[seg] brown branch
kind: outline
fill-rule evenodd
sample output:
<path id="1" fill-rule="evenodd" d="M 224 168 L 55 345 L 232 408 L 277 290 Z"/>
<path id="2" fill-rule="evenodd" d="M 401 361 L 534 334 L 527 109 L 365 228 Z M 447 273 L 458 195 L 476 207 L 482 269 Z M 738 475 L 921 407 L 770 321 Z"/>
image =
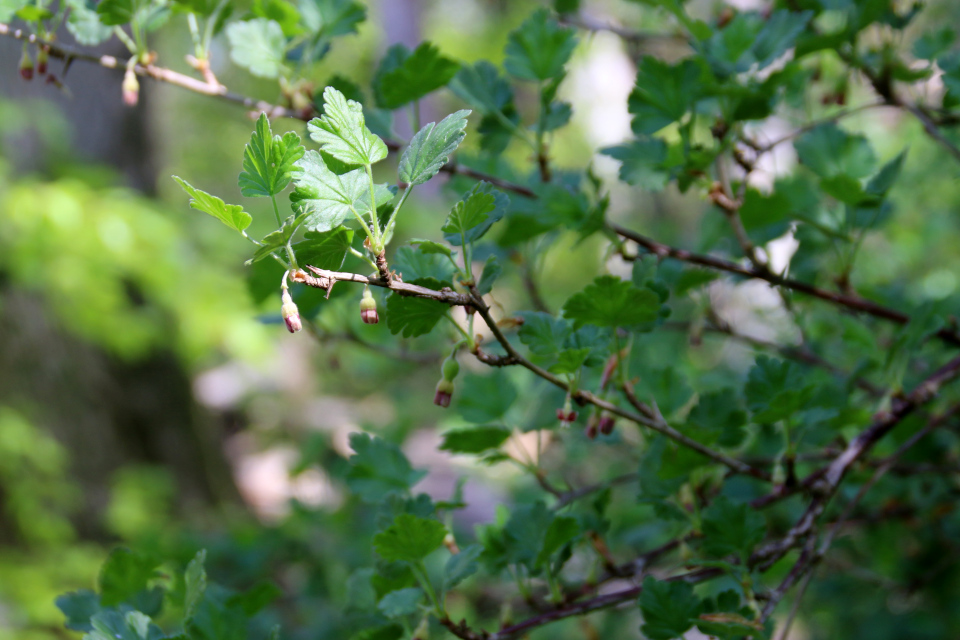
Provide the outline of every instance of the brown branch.
<path id="1" fill-rule="evenodd" d="M 934 398 L 941 386 L 955 379 L 960 373 L 960 357 L 956 357 L 928 377 L 903 399 L 895 399 L 891 410 L 877 415 L 873 423 L 852 440 L 843 452 L 822 470 L 822 478 L 812 485 L 818 492 L 803 515 L 781 540 L 766 545 L 753 554 L 749 564 L 765 570 L 811 533 L 815 524 L 847 473 L 855 462 L 872 449 L 874 445 L 902 421 L 921 406 Z"/>
<path id="2" fill-rule="evenodd" d="M 715 451 L 675 430 L 663 421 L 628 411 L 585 390 L 577 389 L 571 394 L 573 399 L 581 404 L 592 404 L 613 414 L 649 428 L 717 462 L 726 466 L 734 472 L 748 475 L 770 481 L 769 474 L 719 452 Z M 565 391 L 571 390 L 567 382 L 523 357 L 513 346 L 502 332 L 491 316 L 489 308 L 480 296 L 475 294 L 473 298 L 473 306 L 484 320 L 491 332 L 506 352 L 508 357 L 513 359 L 516 363 Z"/>
<path id="3" fill-rule="evenodd" d="M 864 313 L 900 324 L 907 324 L 911 318 L 903 313 L 858 296 L 829 291 L 804 282 L 784 277 L 753 267 L 746 267 L 731 261 L 716 257 L 692 252 L 661 243 L 636 232 L 613 223 L 608 223 L 608 227 L 617 234 L 636 243 L 648 251 L 662 258 L 669 258 L 753 279 L 764 280 L 772 285 L 785 287 L 847 308 L 852 311 Z M 954 329 L 944 328 L 935 333 L 940 339 L 954 346 L 960 346 L 960 335 Z"/>
<path id="4" fill-rule="evenodd" d="M 391 279 L 373 278 L 354 273 L 338 272 L 321 269 L 308 265 L 307 268 L 317 276 L 312 276 L 305 272 L 299 270 L 291 273 L 291 280 L 305 284 L 311 287 L 323 289 L 329 292 L 336 282 L 352 282 L 381 287 L 389 289 L 402 295 L 433 300 L 454 306 L 473 306 L 473 301 L 470 296 L 456 292 L 448 288 L 437 290 L 402 282 L 395 276 Z"/>

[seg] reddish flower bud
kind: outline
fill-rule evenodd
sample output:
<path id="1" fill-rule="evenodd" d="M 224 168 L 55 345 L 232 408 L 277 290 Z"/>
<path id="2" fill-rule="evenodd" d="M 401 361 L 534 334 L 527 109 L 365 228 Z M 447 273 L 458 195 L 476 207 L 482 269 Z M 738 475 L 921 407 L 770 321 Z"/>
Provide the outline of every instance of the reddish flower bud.
<path id="1" fill-rule="evenodd" d="M 38 51 L 37 55 L 37 59 L 36 70 L 38 74 L 42 76 L 47 74 L 48 64 L 48 50 L 42 46 Z"/>
<path id="2" fill-rule="evenodd" d="M 615 419 L 611 416 L 607 415 L 603 415 L 599 421 L 598 427 L 600 432 L 604 435 L 610 435 L 615 427 Z"/>
<path id="3" fill-rule="evenodd" d="M 454 385 L 452 381 L 442 379 L 437 383 L 434 400 L 434 404 L 444 408 L 449 407 L 454 389 Z"/>
<path id="4" fill-rule="evenodd" d="M 596 438 L 598 433 L 597 419 L 592 415 L 588 421 L 587 426 L 585 430 L 585 436 L 592 440 Z"/>
<path id="5" fill-rule="evenodd" d="M 369 324 L 377 324 L 379 321 L 376 302 L 371 293 L 366 289 L 360 302 L 361 318 L 364 323 Z"/>
<path id="6" fill-rule="evenodd" d="M 139 94 L 139 84 L 133 69 L 127 69 L 122 85 L 122 91 L 123 101 L 126 106 L 133 107 L 138 104 Z"/>
<path id="7" fill-rule="evenodd" d="M 297 305 L 293 301 L 288 291 L 285 288 L 282 293 L 282 299 L 281 314 L 285 322 L 287 328 L 290 333 L 295 333 L 302 330 L 302 323 Z"/>
<path id="8" fill-rule="evenodd" d="M 578 414 L 576 411 L 563 409 L 557 409 L 556 413 L 558 420 L 560 420 L 562 426 L 568 426 L 577 420 Z"/>
<path id="9" fill-rule="evenodd" d="M 34 73 L 34 64 L 27 51 L 24 49 L 19 65 L 19 72 L 22 79 L 28 81 L 32 80 Z"/>

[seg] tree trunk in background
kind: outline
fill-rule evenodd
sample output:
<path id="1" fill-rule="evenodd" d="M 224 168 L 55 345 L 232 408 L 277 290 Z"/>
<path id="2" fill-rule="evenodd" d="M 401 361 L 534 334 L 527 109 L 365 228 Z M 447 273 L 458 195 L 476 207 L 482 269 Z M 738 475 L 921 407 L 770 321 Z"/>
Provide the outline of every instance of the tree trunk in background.
<path id="1" fill-rule="evenodd" d="M 77 523 L 82 534 L 97 537 L 103 536 L 102 517 L 114 472 L 128 464 L 152 464 L 166 467 L 175 483 L 180 506 L 239 500 L 213 418 L 203 413 L 192 397 L 190 376 L 172 353 L 154 353 L 136 362 L 120 361 L 62 329 L 41 298 L 4 283 L 0 272 L 0 405 L 12 406 L 55 436 L 70 453 L 72 476 L 81 487 L 85 502 Z M 0 38 L 0 100 L 23 104 L 28 100 L 44 100 L 56 106 L 69 126 L 71 157 L 51 157 L 37 132 L 45 124 L 37 119 L 29 129 L 9 133 L 0 143 L 0 151 L 13 165 L 15 174 L 30 172 L 49 175 L 56 165 L 71 161 L 115 168 L 125 185 L 147 194 L 154 194 L 157 169 L 149 132 L 150 82 L 142 82 L 139 107 L 124 107 L 121 98 L 122 72 L 84 63 L 74 63 L 63 77 L 63 61 L 51 60 L 50 69 L 70 90 L 64 93 L 37 77 L 27 83 L 18 76 L 21 42 Z M 115 42 L 102 48 L 102 52 L 124 57 L 126 52 Z M 60 35 L 66 43 L 73 42 L 67 32 Z"/>

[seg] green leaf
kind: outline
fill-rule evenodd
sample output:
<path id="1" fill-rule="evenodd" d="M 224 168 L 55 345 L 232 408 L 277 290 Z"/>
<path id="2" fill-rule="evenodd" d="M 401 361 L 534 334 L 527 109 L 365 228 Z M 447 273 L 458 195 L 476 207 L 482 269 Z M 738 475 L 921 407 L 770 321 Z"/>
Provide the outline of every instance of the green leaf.
<path id="1" fill-rule="evenodd" d="M 644 451 L 640 462 L 638 475 L 640 488 L 639 499 L 641 503 L 655 503 L 661 501 L 670 496 L 680 488 L 685 481 L 686 474 L 676 474 L 670 465 L 665 464 L 664 458 L 668 451 L 668 444 L 665 438 L 661 436 L 657 436 L 650 441 Z"/>
<path id="2" fill-rule="evenodd" d="M 304 155 L 305 149 L 301 144 L 300 138 L 296 133 L 288 132 L 282 136 L 272 134 L 270 123 L 265 113 L 261 113 L 250 141 L 245 147 L 242 171 L 239 176 L 239 184 L 242 195 L 249 197 L 269 197 L 280 193 L 302 169 L 297 163 Z"/>
<path id="3" fill-rule="evenodd" d="M 496 67 L 490 62 L 483 60 L 471 66 L 463 66 L 450 83 L 449 87 L 452 92 L 471 106 L 486 114 L 503 110 L 513 102 L 514 95 L 511 86 L 499 73 Z"/>
<path id="4" fill-rule="evenodd" d="M 670 172 L 662 167 L 667 158 L 667 144 L 659 138 L 649 138 L 643 137 L 621 145 L 601 149 L 600 152 L 622 162 L 619 172 L 620 181 L 652 191 L 662 191 L 670 177 Z"/>
<path id="5" fill-rule="evenodd" d="M 686 59 L 673 66 L 652 56 L 645 56 L 639 63 L 636 85 L 629 97 L 628 110 L 633 115 L 632 128 L 637 135 L 651 134 L 679 120 L 689 111 L 693 109 L 703 86 L 701 69 L 694 60 Z"/>
<path id="6" fill-rule="evenodd" d="M 417 564 L 442 545 L 447 532 L 443 524 L 436 520 L 424 518 L 405 513 L 398 516 L 390 527 L 374 536 L 373 542 L 374 550 L 386 561 L 400 561 Z"/>
<path id="7" fill-rule="evenodd" d="M 460 110 L 446 117 L 439 124 L 429 123 L 418 132 L 404 151 L 399 164 L 399 181 L 414 185 L 423 184 L 435 176 L 464 139 L 469 110 Z"/>
<path id="8" fill-rule="evenodd" d="M 30 0 L 0 0 L 0 22 L 9 23 L 19 10 L 30 3 Z"/>
<path id="9" fill-rule="evenodd" d="M 422 479 L 426 472 L 413 469 L 408 460 L 397 446 L 380 438 L 361 433 L 351 433 L 349 439 L 350 447 L 355 453 L 349 460 L 351 468 L 345 477 L 350 490 L 357 494 L 366 502 L 377 503 L 392 492 L 408 493 L 411 487 Z"/>
<path id="10" fill-rule="evenodd" d="M 894 158 L 885 164 L 868 182 L 866 188 L 866 193 L 873 196 L 880 197 L 884 197 L 899 177 L 906 155 L 906 151 L 903 151 Z"/>
<path id="11" fill-rule="evenodd" d="M 542 116 L 540 125 L 545 132 L 553 131 L 567 125 L 572 117 L 572 107 L 569 103 L 560 101 L 555 101 L 548 104 Z"/>
<path id="12" fill-rule="evenodd" d="M 663 415 L 668 418 L 685 406 L 693 395 L 693 391 L 687 383 L 682 373 L 675 367 L 667 367 L 662 369 L 653 369 L 642 375 L 638 389 L 641 393 L 647 395 L 656 402 Z"/>
<path id="13" fill-rule="evenodd" d="M 486 260 L 479 280 L 477 283 L 477 291 L 482 295 L 488 294 L 492 289 L 495 282 L 502 272 L 502 268 L 496 254 L 491 254 Z"/>
<path id="14" fill-rule="evenodd" d="M 569 349 L 559 352 L 556 363 L 552 364 L 548 369 L 551 373 L 560 374 L 576 373 L 586 362 L 591 352 L 591 348 L 579 348 L 575 349 Z"/>
<path id="15" fill-rule="evenodd" d="M 208 583 L 207 588 L 197 607 L 193 616 L 186 621 L 184 626 L 188 636 L 192 640 L 235 640 L 239 638 L 246 638 L 249 618 L 241 607 L 230 603 L 235 594 L 214 583 Z"/>
<path id="16" fill-rule="evenodd" d="M 800 162 L 805 165 L 822 178 L 829 178 L 840 175 L 845 175 L 851 178 L 864 178 L 872 172 L 876 164 L 876 159 L 870 144 L 864 136 L 848 134 L 834 123 L 827 123 L 818 126 L 799 137 L 794 143 Z"/>
<path id="17" fill-rule="evenodd" d="M 138 611 L 130 611 L 125 614 L 115 610 L 98 612 L 91 620 L 93 630 L 84 636 L 84 640 L 160 640 L 166 637 L 158 626 L 152 623 L 149 617 Z"/>
<path id="18" fill-rule="evenodd" d="M 441 229 L 444 233 L 444 239 L 452 245 L 459 246 L 464 242 L 469 243 L 474 242 L 482 237 L 494 223 L 500 220 L 503 216 L 509 203 L 508 197 L 487 182 L 479 182 L 455 205 Z"/>
<path id="19" fill-rule="evenodd" d="M 641 630 L 644 635 L 651 640 L 669 640 L 680 637 L 694 625 L 701 608 L 701 600 L 694 595 L 692 584 L 681 581 L 659 581 L 652 576 L 647 576 L 643 583 L 643 588 L 639 601 L 640 607 L 644 620 Z"/>
<path id="20" fill-rule="evenodd" d="M 510 33 L 505 50 L 504 66 L 508 73 L 519 79 L 535 81 L 542 81 L 563 76 L 565 66 L 576 47 L 577 41 L 573 29 L 561 27 L 546 9 L 540 9 L 523 22 L 518 29 Z"/>
<path id="21" fill-rule="evenodd" d="M 701 395 L 696 406 L 692 409 L 686 421 L 696 430 L 691 434 L 700 441 L 709 444 L 716 442 L 724 447 L 734 447 L 739 445 L 743 440 L 745 436 L 744 428 L 747 422 L 747 415 L 740 406 L 738 397 L 732 390 L 729 389 Z"/>
<path id="22" fill-rule="evenodd" d="M 649 288 L 637 288 L 630 282 L 624 281 L 615 276 L 607 275 L 597 278 L 581 292 L 568 299 L 563 308 L 565 317 L 573 321 L 576 328 L 588 323 L 600 326 L 619 327 L 628 327 L 657 320 L 660 310 L 660 297 Z"/>
<path id="23" fill-rule="evenodd" d="M 69 10 L 66 25 L 67 29 L 78 43 L 85 46 L 96 46 L 108 40 L 113 34 L 112 28 L 102 23 L 96 9 L 96 4 L 87 0 L 65 0 Z M 2 11 L 0 11 L 0 21 L 6 21 L 2 16 Z M 0 7 L 4 4 L 0 0 Z"/>
<path id="24" fill-rule="evenodd" d="M 758 356 L 754 367 L 750 370 L 744 390 L 749 409 L 753 415 L 753 420 L 762 423 L 769 423 L 788 418 L 805 406 L 812 395 L 813 389 L 806 381 L 803 373 L 799 366 L 790 362 L 781 361 L 765 356 Z"/>
<path id="25" fill-rule="evenodd" d="M 377 607 L 383 615 L 389 618 L 396 618 L 412 614 L 418 611 L 420 602 L 424 596 L 424 592 L 418 587 L 411 587 L 393 591 L 384 596 L 379 602 Z"/>
<path id="26" fill-rule="evenodd" d="M 457 254 L 448 247 L 441 243 L 424 239 L 415 239 L 410 239 L 410 243 L 416 247 L 418 251 L 425 255 L 432 255 L 430 254 L 443 255 L 448 257 L 452 257 Z"/>
<path id="27" fill-rule="evenodd" d="M 429 333 L 448 312 L 448 305 L 434 300 L 409 296 L 403 296 L 395 292 L 387 298 L 387 325 L 391 333 L 395 335 L 402 333 L 404 338 L 417 337 Z M 433 278 L 420 278 L 407 282 L 435 290 L 440 290 L 445 284 Z"/>
<path id="28" fill-rule="evenodd" d="M 100 17 L 100 22 L 106 26 L 114 26 L 125 25 L 131 21 L 138 8 L 135 0 L 101 0 L 96 7 L 96 12 Z"/>
<path id="29" fill-rule="evenodd" d="M 562 349 L 566 339 L 572 333 L 572 328 L 568 320 L 561 318 L 555 318 L 551 315 L 543 312 L 525 312 L 522 317 L 524 321 L 518 332 L 519 340 L 529 348 L 534 355 L 545 357 L 553 356 Z"/>
<path id="30" fill-rule="evenodd" d="M 385 158 L 389 154 L 386 145 L 379 137 L 370 132 L 365 125 L 362 107 L 359 103 L 347 99 L 338 91 L 332 87 L 327 87 L 323 94 L 325 114 L 320 118 L 315 118 L 307 125 L 311 138 L 321 145 L 322 150 L 339 160 L 348 164 L 359 165 L 373 164 Z"/>
<path id="31" fill-rule="evenodd" d="M 366 7 L 361 3 L 350 0 L 301 0 L 298 5 L 304 25 L 317 38 L 329 38 L 357 33 L 359 24 L 366 20 Z"/>
<path id="32" fill-rule="evenodd" d="M 246 265 L 252 264 L 266 258 L 273 252 L 283 249 L 294 234 L 304 221 L 305 215 L 302 214 L 296 217 L 290 216 L 282 223 L 281 228 L 270 233 L 261 240 L 261 244 L 250 260 L 246 261 Z"/>
<path id="33" fill-rule="evenodd" d="M 488 423 L 495 422 L 502 418 L 517 399 L 517 390 L 507 374 L 498 370 L 490 374 L 482 376 L 471 374 L 464 377 L 462 382 L 458 383 L 458 389 L 455 395 L 457 410 L 466 421 L 474 423 Z"/>
<path id="34" fill-rule="evenodd" d="M 450 261 L 443 257 L 443 251 L 433 250 L 430 245 L 420 244 L 418 250 L 411 247 L 401 247 L 394 256 L 392 266 L 397 273 L 401 275 L 405 281 L 410 282 L 431 277 L 445 286 L 452 286 L 452 280 L 454 268 Z"/>
<path id="35" fill-rule="evenodd" d="M 65 624 L 66 628 L 77 631 L 88 631 L 92 630 L 91 618 L 101 610 L 99 596 L 91 590 L 83 589 L 58 596 L 55 601 L 56 606 L 60 609 L 66 618 Z"/>
<path id="36" fill-rule="evenodd" d="M 554 554 L 580 534 L 580 528 L 577 520 L 573 518 L 564 516 L 554 518 L 543 534 L 543 541 L 539 552 L 535 562 L 538 565 L 546 564 Z"/>
<path id="37" fill-rule="evenodd" d="M 184 618 L 188 619 L 193 617 L 207 587 L 207 578 L 204 566 L 206 555 L 206 550 L 200 550 L 187 566 L 184 577 L 185 585 Z"/>
<path id="38" fill-rule="evenodd" d="M 310 265 L 322 269 L 335 271 L 340 269 L 352 243 L 355 231 L 343 227 L 339 227 L 330 231 L 324 232 L 308 231 L 304 236 L 304 241 L 292 245 L 299 265 Z"/>
<path id="39" fill-rule="evenodd" d="M 102 606 L 113 606 L 121 603 L 133 597 L 146 588 L 148 583 L 155 575 L 155 569 L 158 563 L 154 560 L 125 548 L 118 548 L 112 551 L 102 566 L 99 577 L 99 588 Z"/>
<path id="40" fill-rule="evenodd" d="M 252 216 L 243 210 L 241 205 L 227 205 L 221 199 L 196 188 L 177 176 L 171 176 L 191 198 L 189 203 L 191 207 L 215 217 L 228 226 L 242 232 L 252 223 Z"/>
<path id="41" fill-rule="evenodd" d="M 541 553 L 545 536 L 554 519 L 553 513 L 547 509 L 543 502 L 538 501 L 532 504 L 523 504 L 514 508 L 504 528 L 504 536 L 507 547 L 507 555 L 511 562 L 525 565 L 532 569 L 537 567 L 537 560 Z"/>
<path id="42" fill-rule="evenodd" d="M 387 52 L 373 80 L 374 95 L 378 107 L 386 109 L 396 109 L 404 105 L 418 100 L 448 84 L 460 68 L 460 64 L 441 55 L 438 48 L 433 43 L 423 42 L 412 53 L 402 44 L 395 45 Z"/>
<path id="43" fill-rule="evenodd" d="M 510 436 L 511 430 L 505 427 L 497 426 L 478 426 L 448 431 L 443 434 L 443 441 L 439 448 L 452 453 L 467 454 L 479 454 L 489 450 L 499 448 Z"/>
<path id="44" fill-rule="evenodd" d="M 257 18 L 252 20 L 233 22 L 226 27 L 226 34 L 230 44 L 230 56 L 234 63 L 256 76 L 266 78 L 278 78 L 282 69 L 286 51 L 286 41 L 281 26 L 276 21 L 263 18 Z"/>
<path id="45" fill-rule="evenodd" d="M 780 9 L 767 18 L 752 12 L 740 13 L 722 29 L 713 33 L 710 38 L 703 43 L 701 47 L 715 74 L 722 79 L 735 74 L 767 67 L 793 46 L 813 15 L 811 11 L 797 13 Z"/>
<path id="46" fill-rule="evenodd" d="M 319 232 L 327 232 L 340 226 L 354 211 L 361 213 L 369 211 L 369 179 L 364 169 L 356 169 L 342 175 L 337 175 L 326 166 L 320 153 L 310 150 L 295 165 L 301 171 L 294 179 L 295 190 L 289 195 L 295 211 L 306 216 L 304 224 L 308 230 Z M 382 195 L 386 195 L 385 187 L 381 187 L 377 193 L 378 203 Z"/>
<path id="47" fill-rule="evenodd" d="M 766 522 L 763 516 L 746 503 L 735 504 L 725 496 L 719 496 L 702 513 L 701 530 L 703 534 L 703 548 L 711 557 L 720 558 L 736 553 L 741 559 L 746 559 L 754 547 L 763 540 L 766 529 Z"/>
<path id="48" fill-rule="evenodd" d="M 451 556 L 448 560 L 444 569 L 443 584 L 443 590 L 447 591 L 455 587 L 465 579 L 478 571 L 479 567 L 477 560 L 483 552 L 483 547 L 475 544 L 462 549 L 458 553 Z"/>
<path id="49" fill-rule="evenodd" d="M 949 50 L 956 38 L 956 34 L 952 28 L 948 25 L 943 25 L 939 29 L 927 32 L 922 35 L 914 42 L 912 50 L 915 56 L 920 59 L 933 60 L 942 54 Z"/>
<path id="50" fill-rule="evenodd" d="M 301 15 L 295 6 L 286 0 L 255 0 L 251 9 L 252 16 L 273 20 L 280 25 L 285 37 L 289 38 L 301 34 L 304 30 L 301 24 Z"/>
<path id="51" fill-rule="evenodd" d="M 283 595 L 282 590 L 270 580 L 264 580 L 259 582 L 249 589 L 241 593 L 232 595 L 225 601 L 228 608 L 238 608 L 243 611 L 246 616 L 251 617 Z"/>

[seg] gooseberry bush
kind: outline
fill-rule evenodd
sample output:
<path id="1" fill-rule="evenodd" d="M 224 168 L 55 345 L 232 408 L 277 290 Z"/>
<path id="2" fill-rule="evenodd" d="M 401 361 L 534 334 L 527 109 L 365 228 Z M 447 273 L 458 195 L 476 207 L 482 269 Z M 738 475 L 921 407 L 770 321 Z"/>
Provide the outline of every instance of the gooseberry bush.
<path id="1" fill-rule="evenodd" d="M 93 640 L 335 637 L 386 640 L 454 636 L 467 640 L 508 640 L 581 619 L 561 633 L 671 639 L 696 632 L 719 638 L 783 638 L 809 602 L 823 612 L 803 623 L 822 637 L 945 637 L 960 626 L 949 596 L 958 590 L 956 490 L 958 345 L 955 298 L 917 293 L 930 263 L 909 270 L 897 250 L 897 216 L 918 215 L 955 226 L 944 209 L 917 213 L 897 194 L 906 174 L 927 192 L 951 189 L 960 159 L 960 56 L 950 27 L 931 24 L 920 7 L 882 0 L 789 0 L 760 3 L 758 10 L 688 8 L 679 0 L 637 2 L 653 31 L 592 18 L 590 3 L 565 0 L 537 8 L 508 35 L 502 62 L 453 60 L 432 43 L 387 49 L 366 87 L 345 77 L 316 78 L 319 61 L 365 20 L 366 7 L 350 0 L 261 0 L 242 6 L 232 0 L 70 0 L 58 4 L 7 0 L 0 5 L 0 33 L 24 40 L 21 76 L 70 82 L 49 60 L 90 61 L 125 72 L 117 97 L 136 105 L 140 80 L 152 79 L 252 109 L 257 123 L 238 163 L 241 196 L 269 199 L 276 229 L 261 237 L 248 236 L 252 213 L 175 176 L 193 208 L 216 218 L 251 243 L 247 268 L 265 297 L 275 295 L 287 329 L 305 340 L 340 317 L 333 302 L 346 298 L 388 354 L 419 345 L 437 374 L 433 411 L 456 414 L 438 445 L 442 453 L 495 469 L 520 468 L 522 488 L 493 520 L 471 525 L 461 483 L 442 501 L 417 490 L 422 476 L 392 439 L 362 432 L 350 436 L 351 458 L 327 461 L 350 500 L 349 526 L 367 551 L 340 553 L 337 586 L 323 593 L 325 622 L 299 628 L 279 588 L 267 581 L 241 592 L 208 580 L 203 549 L 185 565 L 122 547 L 108 556 L 96 589 L 67 593 L 57 601 L 71 628 Z M 618 36 L 637 66 L 628 105 L 633 137 L 560 167 L 551 153 L 575 112 L 563 86 L 579 43 L 600 30 Z M 215 40 L 225 42 L 234 65 L 276 84 L 276 104 L 228 92 L 211 71 Z M 422 238 L 401 234 L 413 191 L 436 179 L 453 203 Z M 543 256 L 592 242 L 603 258 L 576 286 L 544 279 Z M 167 70 L 148 47 L 150 33 L 159 28 L 189 30 L 194 76 Z M 126 63 L 67 47 L 55 38 L 62 23 L 82 47 L 117 37 L 130 49 Z M 703 213 L 651 215 L 669 196 Z M 436 122 L 420 123 L 420 104 L 451 106 Z M 408 117 L 414 135 L 403 141 L 393 125 Z M 886 603 L 890 597 L 923 614 L 914 618 Z M 891 122 L 917 135 L 891 141 Z M 554 309 L 541 293 L 548 288 L 566 300 Z M 770 159 L 791 147 L 797 162 Z M 602 174 L 615 161 L 620 184 Z"/>

